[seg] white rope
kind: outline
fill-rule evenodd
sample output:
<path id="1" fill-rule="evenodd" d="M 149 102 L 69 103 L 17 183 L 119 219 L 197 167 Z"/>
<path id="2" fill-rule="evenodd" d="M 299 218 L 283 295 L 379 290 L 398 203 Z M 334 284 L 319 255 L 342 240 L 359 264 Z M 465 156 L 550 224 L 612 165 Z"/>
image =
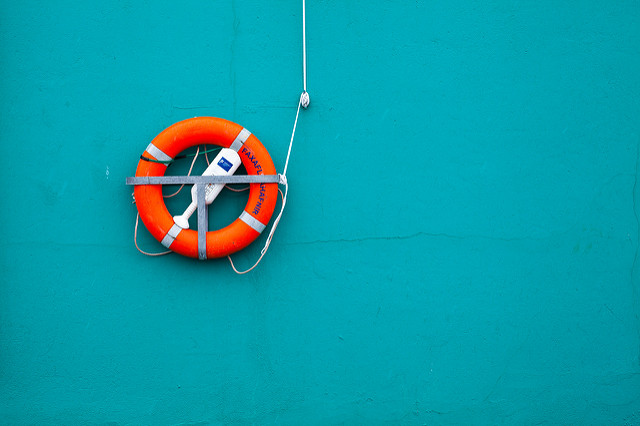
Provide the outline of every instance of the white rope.
<path id="1" fill-rule="evenodd" d="M 255 268 L 260 262 L 266 253 L 272 240 L 273 236 L 282 216 L 286 204 L 288 192 L 288 182 L 286 176 L 298 119 L 301 106 L 306 109 L 310 103 L 310 98 L 307 89 L 306 44 L 306 15 L 305 0 L 302 0 L 302 18 L 303 52 L 303 90 L 298 103 L 297 110 L 290 141 L 284 168 L 281 177 L 280 183 L 285 186 L 284 196 L 279 189 L 282 199 L 282 203 L 280 211 L 274 222 L 267 238 L 264 246 L 261 251 L 261 255 L 253 266 L 244 271 L 238 271 L 235 266 L 230 256 L 227 256 L 230 262 L 232 269 L 238 274 L 246 274 Z"/>
<path id="2" fill-rule="evenodd" d="M 148 256 L 160 256 L 172 253 L 172 251 L 170 250 L 164 252 L 154 253 L 146 252 L 141 249 L 140 248 L 137 243 L 137 234 L 139 219 L 139 213 L 137 213 L 135 226 L 134 231 L 134 243 L 137 250 L 141 253 Z"/>
<path id="3" fill-rule="evenodd" d="M 293 128 L 291 137 L 284 168 L 282 175 L 286 180 L 286 174 L 292 147 L 298 120 L 300 108 L 301 104 L 302 105 L 304 93 L 301 96 L 297 109 L 296 115 Z"/>
<path id="4" fill-rule="evenodd" d="M 305 4 L 305 0 L 302 0 L 302 21 L 303 43 L 303 92 L 307 92 L 307 83 L 306 62 L 306 17 Z"/>
<path id="5" fill-rule="evenodd" d="M 310 103 L 310 99 L 309 95 L 307 91 L 307 67 L 306 60 L 307 56 L 306 49 L 306 21 L 305 0 L 302 0 L 302 21 L 303 43 L 303 90 L 300 101 L 299 105 L 306 109 Z"/>
<path id="6" fill-rule="evenodd" d="M 289 186 L 285 184 L 285 192 L 284 196 L 282 192 L 278 187 L 278 190 L 282 199 L 282 207 L 280 212 L 273 225 L 264 247 L 261 251 L 261 255 L 253 266 L 248 269 L 244 271 L 238 271 L 235 266 L 230 256 L 227 256 L 230 262 L 231 267 L 236 273 L 240 275 L 245 274 L 256 268 L 266 253 L 270 244 L 272 238 L 283 211 L 286 200 L 286 194 Z"/>
<path id="7" fill-rule="evenodd" d="M 238 274 L 245 274 L 256 268 L 266 253 L 272 240 L 273 236 L 282 216 L 286 204 L 288 192 L 288 182 L 286 176 L 286 172 L 287 170 L 298 120 L 300 109 L 302 105 L 303 99 L 305 93 L 303 93 L 300 98 L 297 109 L 296 116 L 289 145 L 283 173 L 281 175 L 281 179 L 280 184 L 285 185 L 285 191 L 283 195 L 281 190 L 280 192 L 282 200 L 281 209 L 272 226 L 264 246 L 261 251 L 261 255 L 253 266 L 244 271 L 238 271 L 235 266 L 230 256 L 227 256 L 230 262 L 232 269 Z"/>

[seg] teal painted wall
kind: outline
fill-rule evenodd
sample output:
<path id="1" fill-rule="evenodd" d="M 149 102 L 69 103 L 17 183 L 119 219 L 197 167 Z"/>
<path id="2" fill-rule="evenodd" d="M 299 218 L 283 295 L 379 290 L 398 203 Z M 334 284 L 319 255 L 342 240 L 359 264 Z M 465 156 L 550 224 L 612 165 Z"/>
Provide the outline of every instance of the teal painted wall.
<path id="1" fill-rule="evenodd" d="M 241 123 L 263 140 L 281 171 L 301 88 L 301 9 L 298 1 L 224 1 L 1 2 L 0 11 L 0 154 L 2 246 L 0 257 L 0 421 L 5 424 L 640 424 L 640 264 L 638 260 L 640 200 L 640 2 L 458 1 L 313 1 L 307 4 L 310 108 L 302 112 L 289 170 L 289 204 L 269 252 L 255 272 L 236 277 L 225 260 L 200 262 L 175 255 L 152 259 L 136 252 L 132 239 L 136 211 L 124 178 L 134 174 L 138 156 L 154 136 L 176 121 L 195 116 L 219 116 Z M 260 243 L 235 256 L 240 267 L 248 267 L 259 255 Z M 163 248 L 142 231 L 140 245 L 153 251 Z"/>

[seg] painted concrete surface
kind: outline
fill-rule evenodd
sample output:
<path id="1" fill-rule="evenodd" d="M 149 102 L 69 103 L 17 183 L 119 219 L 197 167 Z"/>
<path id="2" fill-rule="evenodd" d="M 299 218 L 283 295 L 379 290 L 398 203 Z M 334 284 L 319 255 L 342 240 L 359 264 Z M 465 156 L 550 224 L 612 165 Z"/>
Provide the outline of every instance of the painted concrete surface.
<path id="1" fill-rule="evenodd" d="M 175 255 L 152 259 L 137 253 L 132 242 L 135 208 L 123 180 L 134 173 L 138 157 L 152 138 L 174 122 L 194 116 L 220 116 L 244 125 L 261 138 L 281 171 L 301 86 L 301 8 L 299 2 L 223 1 L 2 2 L 0 9 L 0 153 L 2 245 L 0 260 L 0 423 L 18 424 L 640 424 L 640 265 L 638 261 L 640 198 L 640 6 L 637 1 L 596 2 L 470 1 L 308 1 L 308 28 L 310 109 L 302 112 L 289 170 L 290 199 L 269 253 L 254 273 L 236 277 L 225 260 L 200 262 Z M 263 239 L 235 257 L 240 267 L 248 267 L 258 256 Z M 237 199 L 215 203 L 212 214 L 235 216 Z M 142 230 L 139 243 L 152 252 L 163 248 Z"/>

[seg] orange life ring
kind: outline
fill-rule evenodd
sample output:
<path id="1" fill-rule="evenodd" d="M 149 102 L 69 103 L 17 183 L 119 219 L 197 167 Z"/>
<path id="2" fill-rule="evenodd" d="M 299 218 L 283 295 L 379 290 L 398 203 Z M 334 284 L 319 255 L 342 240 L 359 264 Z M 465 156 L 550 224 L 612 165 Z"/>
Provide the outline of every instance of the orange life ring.
<path id="1" fill-rule="evenodd" d="M 145 151 L 143 157 L 163 161 L 170 161 L 187 148 L 201 144 L 212 144 L 236 150 L 249 175 L 275 174 L 276 170 L 272 160 L 264 146 L 255 136 L 238 124 L 223 119 L 211 117 L 198 117 L 179 122 L 167 128 L 154 138 Z M 245 208 L 238 219 L 222 229 L 206 232 L 206 252 L 207 258 L 223 257 L 245 248 L 259 236 L 269 222 L 275 208 L 277 197 L 277 183 L 250 183 L 249 198 Z M 181 228 L 176 225 L 164 202 L 161 185 L 135 185 L 134 192 L 136 205 L 142 220 L 149 232 L 163 245 L 173 251 L 188 257 L 199 258 L 197 231 Z M 136 172 L 136 177 L 163 176 L 169 165 L 140 159 Z"/>

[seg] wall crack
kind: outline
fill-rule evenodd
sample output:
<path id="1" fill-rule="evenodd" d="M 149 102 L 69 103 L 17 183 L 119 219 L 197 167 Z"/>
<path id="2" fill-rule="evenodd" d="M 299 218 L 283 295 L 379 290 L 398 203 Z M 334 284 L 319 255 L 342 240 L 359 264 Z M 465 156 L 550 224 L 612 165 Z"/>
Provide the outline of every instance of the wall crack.
<path id="1" fill-rule="evenodd" d="M 371 241 L 389 241 L 406 240 L 420 238 L 437 238 L 457 240 L 465 240 L 474 239 L 506 242 L 529 241 L 540 241 L 545 240 L 549 237 L 541 237 L 539 238 L 527 236 L 507 237 L 500 237 L 474 234 L 464 235 L 420 231 L 411 234 L 401 235 L 375 236 L 367 236 L 355 238 L 350 238 L 330 239 L 292 242 L 283 244 L 289 246 L 321 244 L 352 243 L 357 243 Z"/>
<path id="2" fill-rule="evenodd" d="M 639 138 L 636 150 L 635 175 L 632 191 L 632 203 L 636 226 L 636 234 L 635 251 L 631 267 L 630 276 L 632 290 L 633 304 L 633 309 L 638 339 L 638 354 L 637 361 L 640 366 L 640 295 L 639 282 L 638 259 L 640 255 L 640 217 L 638 203 L 638 199 L 640 188 L 638 184 L 640 177 L 640 138 Z"/>

